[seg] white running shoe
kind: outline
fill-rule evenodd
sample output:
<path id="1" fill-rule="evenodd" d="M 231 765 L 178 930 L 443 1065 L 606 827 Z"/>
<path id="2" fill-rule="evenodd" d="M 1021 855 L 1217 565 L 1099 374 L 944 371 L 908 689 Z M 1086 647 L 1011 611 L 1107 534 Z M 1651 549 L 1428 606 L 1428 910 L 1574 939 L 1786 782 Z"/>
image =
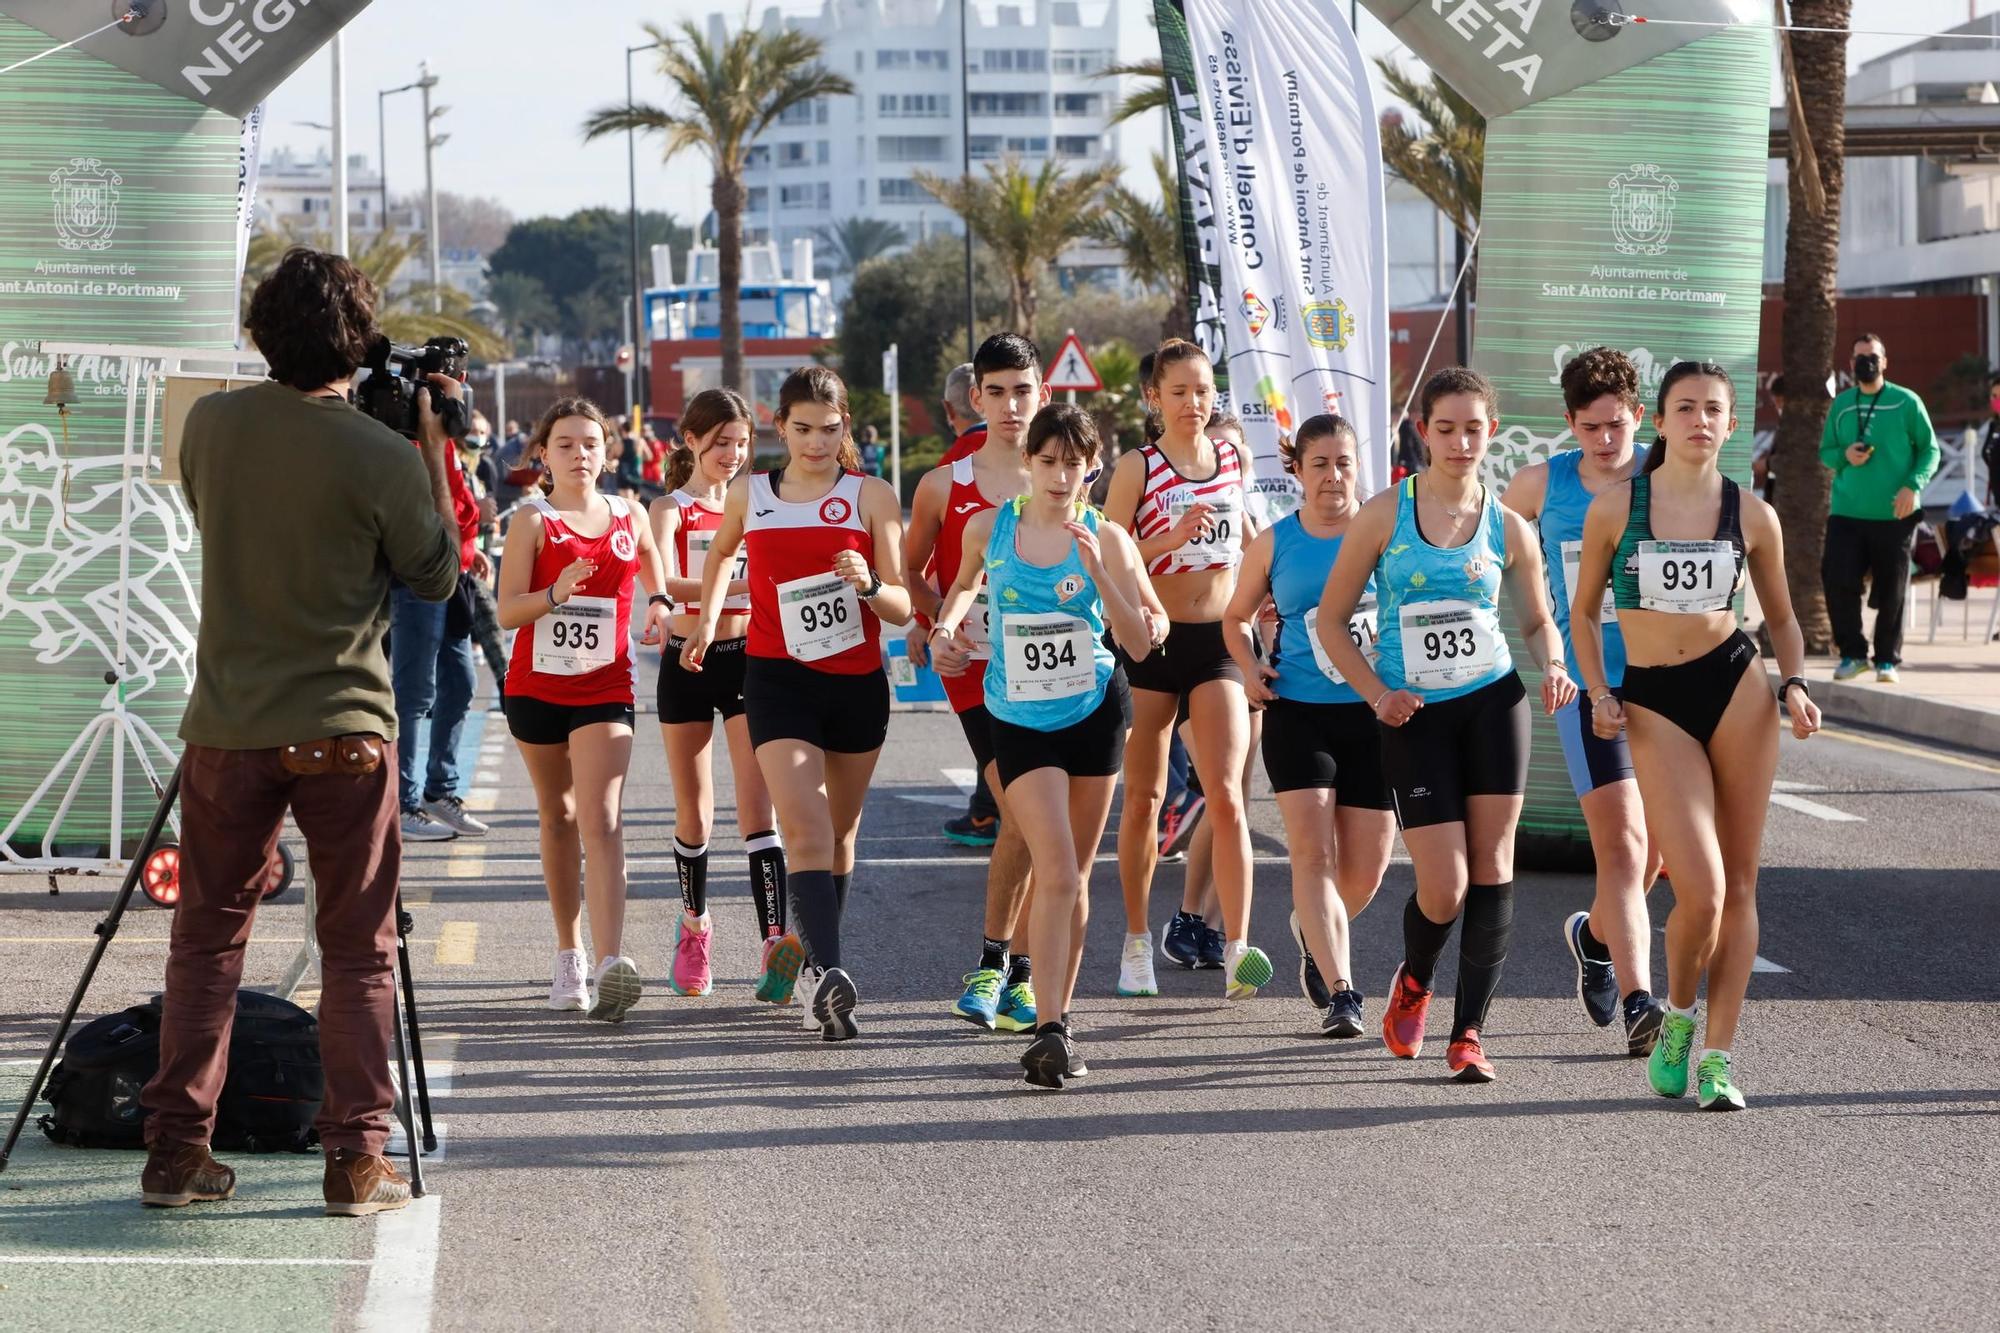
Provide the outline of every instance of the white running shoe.
<path id="1" fill-rule="evenodd" d="M 815 1015 L 813 1000 L 823 975 L 821 970 L 808 963 L 801 963 L 793 991 L 793 1001 L 801 1007 L 803 1029 L 810 1032 L 820 1032 L 822 1021 Z"/>
<path id="2" fill-rule="evenodd" d="M 453 840 L 458 836 L 456 831 L 423 810 L 403 811 L 400 821 L 401 838 L 404 843 L 433 842 Z"/>
<path id="3" fill-rule="evenodd" d="M 460 797 L 453 795 L 422 802 L 421 811 L 459 836 L 474 837 L 482 836 L 490 832 L 490 827 L 467 811 Z"/>
<path id="4" fill-rule="evenodd" d="M 555 954 L 552 979 L 547 1008 L 557 1011 L 583 1011 L 590 1007 L 591 999 L 584 953 L 579 949 L 558 949 Z"/>
<path id="5" fill-rule="evenodd" d="M 1116 990 L 1117 995 L 1126 997 L 1157 996 L 1158 990 L 1152 959 L 1152 943 L 1149 931 L 1142 934 L 1128 936 L 1122 951 L 1120 976 Z"/>
<path id="6" fill-rule="evenodd" d="M 635 963 L 628 957 L 620 955 L 606 958 L 601 961 L 592 980 L 596 1001 L 588 1013 L 592 1019 L 616 1024 L 622 1022 L 626 1014 L 637 1002 L 642 992 L 642 985 Z"/>

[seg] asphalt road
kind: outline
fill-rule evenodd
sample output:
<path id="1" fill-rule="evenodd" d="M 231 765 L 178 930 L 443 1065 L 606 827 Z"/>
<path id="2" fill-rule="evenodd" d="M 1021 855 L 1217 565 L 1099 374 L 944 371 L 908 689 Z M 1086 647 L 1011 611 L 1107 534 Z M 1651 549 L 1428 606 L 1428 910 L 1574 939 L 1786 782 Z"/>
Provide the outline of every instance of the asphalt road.
<path id="1" fill-rule="evenodd" d="M 969 759 L 948 716 L 899 715 L 869 800 L 845 937 L 862 998 L 862 1040 L 831 1047 L 750 997 L 756 956 L 738 833 L 725 813 L 713 844 L 719 986 L 704 1000 L 674 998 L 664 984 L 676 905 L 663 756 L 644 718 L 628 812 L 634 871 L 628 945 L 650 982 L 642 1005 L 617 1029 L 544 1010 L 551 945 L 525 773 L 491 714 L 479 789 L 495 828 L 487 840 L 413 849 L 407 859 L 422 1007 L 445 1141 L 423 1209 L 395 1224 L 320 1219 L 315 1159 L 238 1158 L 245 1191 L 230 1205 L 161 1216 L 134 1203 L 137 1157 L 55 1150 L 32 1134 L 0 1185 L 0 1327 L 421 1327 L 476 1330 L 599 1327 L 952 1329 L 1065 1324 L 1083 1328 L 1998 1327 L 1999 1042 L 2000 767 L 1857 735 L 1786 743 L 1761 884 L 1763 958 L 1736 1057 L 1750 1113 L 1710 1117 L 1654 1097 L 1618 1037 L 1583 1020 L 1558 924 L 1590 895 L 1580 876 L 1521 875 L 1514 951 L 1487 1033 L 1500 1081 L 1474 1088 L 1444 1080 L 1441 1009 L 1423 1060 L 1393 1062 L 1375 1040 L 1325 1041 L 1295 989 L 1284 864 L 1260 862 L 1254 936 L 1280 965 L 1278 983 L 1252 1002 L 1225 1004 L 1219 974 L 1162 969 L 1158 999 L 1113 997 L 1121 922 L 1114 865 L 1100 862 L 1077 1018 L 1094 1073 L 1057 1095 L 1023 1087 L 1017 1038 L 983 1034 L 946 1014 L 978 949 L 983 860 L 936 837 Z M 37 1054 L 113 886 L 0 879 L 0 1058 Z M 131 915 L 84 1009 L 94 1015 L 150 993 L 163 958 L 164 913 Z M 1399 952 L 1398 913 L 1412 881 L 1400 860 L 1354 937 L 1372 1022 Z M 266 909 L 248 976 L 268 985 L 296 947 L 297 894 Z M 1277 814 L 1260 782 L 1253 808 L 1260 857 L 1282 856 Z M 1165 868 L 1155 893 L 1156 932 L 1178 899 L 1178 869 Z"/>

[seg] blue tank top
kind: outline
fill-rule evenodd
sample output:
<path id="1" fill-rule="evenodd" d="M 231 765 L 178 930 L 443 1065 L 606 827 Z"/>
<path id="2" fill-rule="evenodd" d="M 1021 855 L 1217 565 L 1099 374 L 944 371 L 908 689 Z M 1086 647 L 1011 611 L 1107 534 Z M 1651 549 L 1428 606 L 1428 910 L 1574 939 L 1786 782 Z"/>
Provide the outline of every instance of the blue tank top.
<path id="1" fill-rule="evenodd" d="M 1052 732 L 1084 720 L 1099 707 L 1116 664 L 1105 641 L 1105 619 L 1099 590 L 1081 562 L 1073 542 L 1063 560 L 1048 568 L 1030 563 L 1016 552 L 1016 531 L 1026 496 L 998 507 L 985 555 L 991 655 L 984 678 L 985 706 L 991 715 L 1009 724 Z M 1102 516 L 1087 505 L 1078 505 L 1078 518 L 1095 534 Z"/>
<path id="2" fill-rule="evenodd" d="M 1307 703 L 1363 703 L 1354 687 L 1332 678 L 1329 663 L 1323 668 L 1310 622 L 1316 620 L 1325 585 L 1344 538 L 1318 538 L 1305 529 L 1296 510 L 1274 524 L 1270 578 L 1271 594 L 1278 612 L 1278 627 L 1272 662 L 1278 673 L 1271 687 L 1280 698 Z M 1349 627 L 1360 635 L 1364 652 L 1373 653 L 1380 626 L 1374 609 L 1375 587 L 1372 575 Z"/>
<path id="3" fill-rule="evenodd" d="M 1465 695 L 1505 677 L 1514 670 L 1511 653 L 1499 623 L 1498 598 L 1506 556 L 1504 516 L 1496 498 L 1482 486 L 1480 517 L 1472 538 L 1462 546 L 1441 549 L 1422 537 L 1416 518 L 1415 477 L 1399 487 L 1396 525 L 1376 569 L 1375 581 L 1380 605 L 1380 638 L 1376 673 L 1390 689 L 1409 689 L 1434 702 Z"/>
<path id="4" fill-rule="evenodd" d="M 1570 625 L 1570 576 L 1580 565 L 1580 549 L 1586 514 L 1593 497 L 1585 488 L 1577 475 L 1583 451 L 1571 450 L 1552 456 L 1547 462 L 1547 481 L 1541 514 L 1537 526 L 1547 584 L 1567 660 L 1574 671 L 1576 660 Z M 1626 661 L 1625 648 L 1607 583 L 1604 617 L 1601 621 L 1606 684 L 1614 688 L 1621 685 Z M 1637 475 L 1647 456 L 1645 447 L 1636 449 L 1630 475 Z"/>

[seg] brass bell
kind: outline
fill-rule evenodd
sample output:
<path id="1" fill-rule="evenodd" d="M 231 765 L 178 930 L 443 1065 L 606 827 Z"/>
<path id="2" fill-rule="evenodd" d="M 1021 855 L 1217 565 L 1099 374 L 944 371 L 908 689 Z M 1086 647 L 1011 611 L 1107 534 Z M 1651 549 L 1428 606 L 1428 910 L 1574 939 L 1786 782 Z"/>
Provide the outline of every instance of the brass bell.
<path id="1" fill-rule="evenodd" d="M 78 399 L 74 375 L 66 368 L 66 363 L 59 361 L 56 369 L 52 371 L 48 378 L 44 404 L 62 407 L 75 403 Z"/>

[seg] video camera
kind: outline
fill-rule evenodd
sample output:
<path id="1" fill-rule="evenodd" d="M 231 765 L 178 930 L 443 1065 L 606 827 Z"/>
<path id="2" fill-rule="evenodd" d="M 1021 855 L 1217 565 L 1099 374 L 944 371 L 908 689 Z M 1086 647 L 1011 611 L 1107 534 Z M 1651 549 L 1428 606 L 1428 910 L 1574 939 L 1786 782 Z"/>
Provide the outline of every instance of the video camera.
<path id="1" fill-rule="evenodd" d="M 357 385 L 354 404 L 365 414 L 415 441 L 419 435 L 419 394 L 432 392 L 424 377 L 439 373 L 461 381 L 465 380 L 470 350 L 463 338 L 435 335 L 419 348 L 398 347 L 385 337 L 378 338 L 364 363 L 370 374 Z M 443 421 L 446 434 L 455 440 L 464 438 L 469 429 L 471 407 L 469 391 L 465 402 L 439 397 L 434 406 Z"/>

